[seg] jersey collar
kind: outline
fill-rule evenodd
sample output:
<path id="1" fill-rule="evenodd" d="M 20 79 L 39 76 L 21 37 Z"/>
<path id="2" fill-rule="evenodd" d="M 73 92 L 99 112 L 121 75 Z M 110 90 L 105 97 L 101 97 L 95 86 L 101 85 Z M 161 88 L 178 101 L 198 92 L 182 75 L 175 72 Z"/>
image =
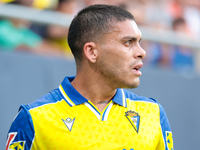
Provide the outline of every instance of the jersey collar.
<path id="1" fill-rule="evenodd" d="M 78 105 L 83 103 L 87 101 L 89 101 L 84 97 L 71 85 L 71 80 L 72 82 L 75 77 L 73 76 L 71 77 L 65 77 L 62 83 L 60 84 L 59 89 L 61 93 L 61 94 L 66 101 L 70 106 Z M 114 102 L 122 106 L 127 107 L 126 100 L 125 96 L 124 91 L 123 89 L 117 89 L 117 91 L 115 95 L 112 100 Z"/>

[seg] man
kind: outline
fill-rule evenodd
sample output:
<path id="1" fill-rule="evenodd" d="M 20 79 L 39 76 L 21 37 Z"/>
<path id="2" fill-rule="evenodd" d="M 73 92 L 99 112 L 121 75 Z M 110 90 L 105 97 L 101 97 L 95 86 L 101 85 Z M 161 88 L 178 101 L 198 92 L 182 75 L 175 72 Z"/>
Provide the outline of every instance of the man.
<path id="1" fill-rule="evenodd" d="M 141 72 L 139 70 L 142 66 L 142 60 L 146 54 L 139 44 L 142 35 L 136 24 L 132 15 L 128 12 L 118 7 L 106 5 L 92 5 L 79 12 L 70 25 L 68 39 L 69 45 L 75 58 L 77 69 L 77 73 L 75 77 L 66 77 L 59 87 L 48 94 L 42 97 L 30 104 L 21 106 L 20 110 L 11 127 L 7 139 L 6 150 L 16 148 L 36 150 L 46 150 L 65 149 L 74 150 L 78 149 L 85 150 L 111 150 L 173 150 L 173 146 L 172 133 L 169 125 L 168 120 L 162 107 L 156 100 L 139 96 L 121 88 L 135 88 L 139 85 Z"/>

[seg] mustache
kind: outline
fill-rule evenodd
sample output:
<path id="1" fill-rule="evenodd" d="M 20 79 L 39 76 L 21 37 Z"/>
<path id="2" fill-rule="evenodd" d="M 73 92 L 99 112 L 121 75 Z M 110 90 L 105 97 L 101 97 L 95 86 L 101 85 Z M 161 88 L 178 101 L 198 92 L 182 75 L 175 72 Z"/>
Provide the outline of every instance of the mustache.
<path id="1" fill-rule="evenodd" d="M 130 64 L 130 68 L 131 66 L 132 68 L 137 65 L 139 64 L 143 64 L 142 60 L 139 59 L 135 61 Z"/>

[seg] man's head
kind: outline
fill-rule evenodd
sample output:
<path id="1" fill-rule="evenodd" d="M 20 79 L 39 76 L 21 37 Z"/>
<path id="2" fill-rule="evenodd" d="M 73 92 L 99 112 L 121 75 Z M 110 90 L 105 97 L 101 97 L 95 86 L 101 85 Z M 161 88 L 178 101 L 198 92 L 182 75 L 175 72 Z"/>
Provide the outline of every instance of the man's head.
<path id="1" fill-rule="evenodd" d="M 69 29 L 68 40 L 69 45 L 75 58 L 78 63 L 82 60 L 83 51 L 83 47 L 85 43 L 90 42 L 97 42 L 101 40 L 102 36 L 106 33 L 110 32 L 117 22 L 122 22 L 126 20 L 127 19 L 134 20 L 134 16 L 125 10 L 119 7 L 107 5 L 92 5 L 90 6 L 85 8 L 78 13 L 73 20 L 71 24 Z"/>
<path id="2" fill-rule="evenodd" d="M 139 70 L 142 66 L 142 60 L 146 54 L 144 50 L 140 46 L 139 42 L 141 39 L 142 35 L 136 24 L 133 16 L 128 12 L 120 8 L 115 6 L 101 5 L 94 5 L 86 8 L 79 12 L 73 21 L 69 29 L 68 42 L 76 60 L 77 68 L 77 74 L 80 74 L 86 78 L 92 78 L 97 80 L 102 83 L 107 85 L 113 89 L 120 88 L 134 88 L 138 86 L 140 82 L 139 78 L 141 74 Z"/>

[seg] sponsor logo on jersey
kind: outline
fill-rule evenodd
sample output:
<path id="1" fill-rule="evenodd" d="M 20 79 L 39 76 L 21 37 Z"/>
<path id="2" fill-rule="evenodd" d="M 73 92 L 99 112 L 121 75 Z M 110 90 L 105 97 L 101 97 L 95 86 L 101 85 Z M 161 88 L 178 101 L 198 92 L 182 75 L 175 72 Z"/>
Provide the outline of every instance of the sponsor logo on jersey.
<path id="1" fill-rule="evenodd" d="M 173 145 L 173 139 L 172 132 L 170 131 L 166 131 L 166 141 L 168 149 L 169 150 L 174 150 Z"/>
<path id="2" fill-rule="evenodd" d="M 133 127 L 138 134 L 139 129 L 140 119 L 140 118 L 139 114 L 136 112 L 131 110 L 126 112 L 125 111 L 125 115 Z"/>
<path id="3" fill-rule="evenodd" d="M 66 120 L 62 119 L 65 124 L 69 130 L 70 131 L 71 131 L 75 120 L 75 117 L 74 119 L 68 118 Z"/>
<path id="4" fill-rule="evenodd" d="M 20 142 L 15 142 L 10 145 L 8 150 L 24 150 L 25 146 L 25 141 L 18 141 Z"/>
<path id="5" fill-rule="evenodd" d="M 13 141 L 15 138 L 17 134 L 17 132 L 12 132 L 8 134 L 8 136 L 6 144 L 6 150 L 24 150 L 25 146 L 25 141 L 19 141 L 13 142 Z"/>

